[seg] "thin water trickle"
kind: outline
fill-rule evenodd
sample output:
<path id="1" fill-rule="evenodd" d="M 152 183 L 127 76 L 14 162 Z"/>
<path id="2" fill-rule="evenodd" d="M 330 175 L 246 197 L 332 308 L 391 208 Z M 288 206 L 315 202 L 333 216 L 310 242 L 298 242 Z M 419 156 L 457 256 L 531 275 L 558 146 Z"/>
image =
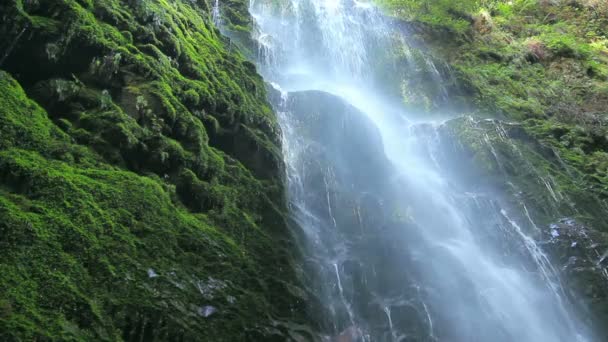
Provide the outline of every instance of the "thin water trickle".
<path id="1" fill-rule="evenodd" d="M 389 330 L 393 341 L 395 341 L 397 338 L 395 331 L 393 329 L 393 324 L 391 315 L 391 311 L 390 306 L 385 306 L 384 309 L 384 311 L 386 315 L 389 327 Z"/>
<path id="2" fill-rule="evenodd" d="M 384 53 L 403 52 L 410 64 L 416 63 L 402 31 L 395 31 L 371 3 L 355 0 L 253 0 L 249 6 L 257 28 L 253 37 L 258 43 L 258 65 L 263 75 L 280 94 L 274 104 L 283 131 L 283 153 L 287 167 L 288 195 L 291 213 L 298 226 L 294 228 L 311 283 L 306 284 L 315 296 L 315 316 L 320 336 L 351 336 L 351 340 L 387 341 L 488 341 L 559 342 L 588 341 L 585 330 L 572 313 L 557 273 L 546 255 L 529 234 L 539 231 L 524 202 L 520 208 L 504 209 L 497 197 L 470 187 L 452 170 L 457 166 L 446 151 L 442 123 L 414 120 L 399 106 L 384 98 L 375 74 Z M 503 162 L 489 135 L 483 135 L 481 143 L 487 145 L 499 166 Z M 442 83 L 441 75 L 432 61 L 423 60 L 436 82 Z M 495 132 L 501 140 L 508 141 L 508 135 L 501 123 L 495 123 Z M 542 179 L 556 201 L 561 199 L 549 180 Z M 521 210 L 514 215 L 508 210 Z"/>

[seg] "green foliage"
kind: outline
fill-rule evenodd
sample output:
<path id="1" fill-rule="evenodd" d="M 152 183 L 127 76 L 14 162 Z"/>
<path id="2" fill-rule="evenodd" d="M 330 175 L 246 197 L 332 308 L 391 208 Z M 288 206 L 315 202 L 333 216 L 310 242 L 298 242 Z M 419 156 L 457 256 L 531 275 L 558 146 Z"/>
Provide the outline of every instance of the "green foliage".
<path id="1" fill-rule="evenodd" d="M 417 21 L 418 35 L 428 44 L 429 54 L 451 66 L 460 84 L 474 100 L 474 113 L 478 116 L 506 119 L 511 122 L 519 122 L 509 140 L 492 133 L 493 127 L 478 127 L 463 120 L 456 129 L 460 140 L 473 151 L 474 159 L 491 175 L 507 178 L 522 189 L 533 203 L 540 203 L 539 207 L 552 208 L 554 198 L 538 198 L 539 194 L 546 193 L 544 182 L 538 182 L 538 174 L 554 183 L 555 189 L 571 199 L 562 202 L 561 212 L 576 215 L 602 229 L 608 229 L 600 219 L 605 215 L 600 203 L 608 197 L 606 149 L 608 93 L 608 45 L 605 38 L 608 33 L 608 7 L 602 3 L 583 1 L 555 2 L 531 0 L 511 1 L 476 1 L 455 2 L 433 1 L 402 1 L 384 2 L 391 13 L 400 18 Z M 465 29 L 458 29 L 453 20 L 468 18 Z M 574 213 L 569 206 L 574 202 L 579 206 L 580 214 Z M 503 166 L 496 164 L 494 152 L 502 158 Z M 488 150 L 488 138 L 494 145 L 495 151 Z M 480 130 L 487 132 L 487 139 L 479 136 Z"/>
<path id="2" fill-rule="evenodd" d="M 577 194 L 591 192 L 599 198 L 607 197 L 605 142 L 606 122 L 608 57 L 605 41 L 608 25 L 608 18 L 600 15 L 606 8 L 587 2 L 554 3 L 544 1 L 523 0 L 510 2 L 490 1 L 468 4 L 467 12 L 473 19 L 466 36 L 450 34 L 435 36 L 436 41 L 428 41 L 435 55 L 443 56 L 454 69 L 461 83 L 469 89 L 475 100 L 477 115 L 499 117 L 523 122 L 522 126 L 528 133 L 531 141 L 538 141 L 544 148 L 554 150 L 569 168 L 568 172 L 577 172 L 582 182 L 574 184 L 568 182 L 569 175 L 546 164 L 547 156 L 539 156 L 537 148 L 521 142 L 519 149 L 537 151 L 528 156 L 539 172 L 549 172 L 556 181 L 563 184 L 564 191 L 570 191 L 584 203 L 590 202 Z M 433 12 L 439 18 L 449 16 L 450 5 L 437 0 L 426 5 L 444 8 L 443 14 L 438 8 Z M 478 151 L 481 165 L 490 165 L 491 156 Z M 476 131 L 467 129 L 462 138 L 469 141 Z M 505 161 L 518 158 L 511 153 L 504 156 Z M 405 6 L 415 14 L 421 9 Z M 525 182 L 526 176 L 518 175 L 518 182 Z M 493 173 L 497 172 L 495 165 L 488 169 Z M 451 26 L 446 17 L 447 29 Z"/>
<path id="3" fill-rule="evenodd" d="M 517 119 L 550 115 L 575 116 L 572 112 L 576 106 L 584 106 L 585 102 L 607 103 L 608 99 L 601 95 L 608 68 L 608 60 L 605 47 L 599 38 L 605 35 L 608 20 L 600 21 L 594 18 L 597 14 L 597 9 L 583 4 L 556 4 L 534 1 L 515 1 L 511 3 L 489 2 L 482 4 L 487 10 L 472 11 L 473 23 L 466 39 L 455 37 L 457 43 L 447 42 L 435 50 L 438 54 L 447 56 L 449 62 L 457 71 L 462 82 L 475 91 L 478 109 L 491 115 L 499 114 Z M 586 25 L 591 21 L 595 23 L 592 27 Z"/>
<path id="4" fill-rule="evenodd" d="M 476 0 L 453 1 L 447 0 L 426 0 L 422 1 L 416 0 L 382 0 L 378 2 L 382 6 L 398 17 L 409 20 L 417 20 L 435 26 L 447 28 L 459 33 L 463 33 L 470 27 L 470 21 L 467 15 L 476 9 L 478 4 Z"/>
<path id="5" fill-rule="evenodd" d="M 532 83 L 528 84 L 525 79 L 534 80 L 542 77 L 542 69 L 538 67 L 523 68 L 496 62 L 486 64 L 461 66 L 460 71 L 468 75 L 469 81 L 476 85 L 476 89 L 484 89 L 483 97 L 478 99 L 478 104 L 482 106 L 486 103 L 490 103 L 501 111 L 516 119 L 521 119 L 532 116 L 539 116 L 544 114 L 544 108 L 541 102 L 543 96 L 535 96 L 541 92 L 551 92 L 553 88 L 560 87 L 556 84 L 546 88 L 538 88 Z"/>
<path id="6" fill-rule="evenodd" d="M 582 43 L 572 34 L 565 34 L 554 31 L 549 33 L 541 35 L 540 39 L 544 44 L 555 56 L 579 58 L 584 59 L 588 58 L 591 52 L 591 48 L 588 44 Z"/>
<path id="7" fill-rule="evenodd" d="M 604 4 L 583 1 L 555 2 L 532 0 L 502 1 L 421 1 L 381 1 L 389 13 L 399 18 L 422 23 L 423 38 L 430 47 L 432 56 L 442 56 L 455 71 L 455 76 L 475 100 L 476 106 L 484 115 L 502 115 L 517 119 L 531 118 L 549 115 L 573 116 L 573 108 L 592 101 L 597 103 L 596 108 L 583 110 L 599 111 L 599 107 L 608 105 L 608 98 L 600 91 L 605 88 L 608 72 L 608 50 L 606 40 L 608 24 L 608 10 Z"/>

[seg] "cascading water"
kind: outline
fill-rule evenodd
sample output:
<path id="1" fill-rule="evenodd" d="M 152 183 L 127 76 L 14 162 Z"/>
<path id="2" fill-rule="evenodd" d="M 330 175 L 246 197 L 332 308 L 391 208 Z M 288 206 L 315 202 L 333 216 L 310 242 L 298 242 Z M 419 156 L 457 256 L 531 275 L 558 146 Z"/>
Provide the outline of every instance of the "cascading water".
<path id="1" fill-rule="evenodd" d="M 212 9 L 212 20 L 215 25 L 219 27 L 221 26 L 221 15 L 220 11 L 219 0 L 215 0 Z"/>
<path id="2" fill-rule="evenodd" d="M 311 301 L 311 311 L 317 319 L 318 339 L 345 341 L 590 341 L 588 332 L 573 315 L 558 276 L 543 251 L 529 235 L 538 230 L 526 209 L 519 215 L 512 215 L 496 196 L 482 187 L 465 180 L 438 123 L 413 122 L 400 108 L 381 96 L 373 68 L 381 54 L 391 50 L 408 48 L 392 38 L 396 34 L 372 5 L 354 0 L 293 0 L 284 2 L 252 0 L 250 10 L 258 26 L 259 68 L 280 95 L 275 102 L 284 135 L 284 151 L 288 172 L 290 208 L 300 230 L 295 232 L 303 257 L 304 277 L 315 299 Z M 518 222 L 514 217 L 525 217 L 527 222 Z"/>

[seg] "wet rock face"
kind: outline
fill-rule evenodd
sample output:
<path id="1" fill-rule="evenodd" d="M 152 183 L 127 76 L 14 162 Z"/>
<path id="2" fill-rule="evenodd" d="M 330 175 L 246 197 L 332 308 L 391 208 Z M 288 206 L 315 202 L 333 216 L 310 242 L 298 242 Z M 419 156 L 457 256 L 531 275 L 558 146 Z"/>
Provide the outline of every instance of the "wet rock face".
<path id="1" fill-rule="evenodd" d="M 379 341 L 390 340 L 391 334 L 424 337 L 428 333 L 422 304 L 416 301 L 417 290 L 412 282 L 415 277 L 410 277 L 415 268 L 407 266 L 412 257 L 407 247 L 415 241 L 416 234 L 402 234 L 408 227 L 406 213 L 399 214 L 398 207 L 407 204 L 398 200 L 394 188 L 400 186 L 392 166 L 385 155 L 381 138 L 375 126 L 360 112 L 337 97 L 323 92 L 308 91 L 290 93 L 284 107 L 288 129 L 297 139 L 291 142 L 287 137 L 292 160 L 287 163 L 292 167 L 290 185 L 292 209 L 302 232 L 311 245 L 303 247 L 304 269 L 315 278 L 306 283 L 314 287 L 308 289 L 314 297 L 310 310 L 316 312 L 318 331 L 338 341 L 361 341 L 364 337 Z M 391 320 L 398 324 L 399 328 L 391 328 Z"/>
<path id="2" fill-rule="evenodd" d="M 578 221 L 570 218 L 564 218 L 549 225 L 545 231 L 545 242 L 544 246 L 552 256 L 564 276 L 564 281 L 572 292 L 572 296 L 576 297 L 581 302 L 581 310 L 586 313 L 588 324 L 598 328 L 598 336 L 603 336 L 607 332 L 603 325 L 608 317 L 608 268 L 607 260 L 608 252 L 608 237 L 604 234 L 598 232 Z"/>
<path id="3" fill-rule="evenodd" d="M 349 179 L 356 185 L 365 187 L 356 189 L 361 192 L 367 192 L 382 191 L 381 185 L 386 183 L 386 178 L 390 177 L 391 169 L 390 164 L 385 155 L 381 138 L 374 125 L 358 110 L 339 98 L 327 93 L 316 91 L 289 93 L 287 107 L 292 113 L 300 131 L 309 140 L 310 160 L 320 159 L 327 163 L 334 165 L 335 171 L 342 173 L 331 178 L 338 179 Z"/>
<path id="4" fill-rule="evenodd" d="M 561 149 L 545 131 L 553 132 L 559 128 L 546 125 L 540 128 L 538 122 L 508 123 L 497 120 L 475 120 L 471 118 L 460 118 L 447 123 L 443 129 L 443 135 L 453 154 L 462 161 L 463 169 L 454 171 L 471 174 L 472 169 L 477 168 L 473 182 L 499 188 L 506 196 L 501 199 L 505 205 L 516 208 L 525 215 L 519 218 L 523 221 L 533 222 L 538 230 L 533 236 L 547 254 L 561 276 L 561 280 L 586 323 L 593 328 L 598 338 L 607 334 L 604 322 L 607 318 L 608 298 L 608 271 L 605 254 L 608 249 L 608 237 L 604 218 L 607 212 L 601 189 L 595 184 L 596 180 L 586 177 L 581 172 L 577 161 L 567 149 Z"/>

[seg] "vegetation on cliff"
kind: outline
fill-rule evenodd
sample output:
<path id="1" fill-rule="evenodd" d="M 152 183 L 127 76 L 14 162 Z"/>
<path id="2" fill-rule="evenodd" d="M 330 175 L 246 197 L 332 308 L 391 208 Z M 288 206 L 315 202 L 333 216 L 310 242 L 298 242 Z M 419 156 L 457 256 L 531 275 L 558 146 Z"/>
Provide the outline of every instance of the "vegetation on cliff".
<path id="1" fill-rule="evenodd" d="M 31 1 L 13 0 L 1 3 L 0 112 L 0 340 L 203 340 L 224 341 L 285 339 L 303 314 L 297 307 L 306 295 L 298 288 L 290 255 L 283 196 L 278 126 L 266 99 L 265 86 L 253 67 L 212 24 L 209 2 L 199 1 L 131 0 L 91 0 Z M 245 5 L 234 0 L 236 9 Z"/>
<path id="2" fill-rule="evenodd" d="M 604 202 L 608 196 L 608 130 L 606 126 L 608 102 L 608 3 L 601 1 L 585 0 L 565 1 L 524 0 L 508 1 L 432 1 L 386 0 L 381 3 L 400 20 L 405 20 L 414 40 L 419 39 L 425 43 L 424 49 L 418 53 L 431 55 L 443 77 L 454 82 L 446 82 L 451 103 L 466 104 L 457 109 L 479 117 L 494 118 L 520 123 L 525 133 L 518 136 L 540 145 L 540 150 L 548 151 L 553 164 L 564 162 L 574 174 L 563 178 L 581 178 L 576 190 L 589 191 Z M 408 91 L 401 94 L 408 100 Z M 558 182 L 558 186 L 569 187 Z"/>
<path id="3" fill-rule="evenodd" d="M 608 5 L 607 1 L 585 0 L 552 1 L 546 0 L 425 1 L 409 0 L 380 0 L 382 4 L 410 38 L 410 45 L 417 47 L 409 55 L 419 56 L 421 66 L 414 83 L 402 85 L 400 94 L 406 104 L 415 105 L 427 115 L 448 110 L 469 116 L 448 122 L 443 129 L 466 150 L 460 160 L 471 160 L 475 166 L 475 184 L 481 185 L 482 179 L 499 186 L 522 215 L 521 222 L 530 221 L 542 232 L 537 238 L 547 244 L 545 248 L 563 273 L 567 285 L 583 304 L 582 314 L 601 336 L 606 336 L 605 321 L 608 316 L 608 299 L 603 272 L 607 269 L 601 256 L 608 247 L 608 227 L 605 218 L 608 213 L 608 32 Z M 446 97 L 432 96 L 437 77 L 443 77 Z M 435 74 L 428 72 L 429 64 L 436 67 Z M 398 54 L 394 58 L 405 59 Z"/>

